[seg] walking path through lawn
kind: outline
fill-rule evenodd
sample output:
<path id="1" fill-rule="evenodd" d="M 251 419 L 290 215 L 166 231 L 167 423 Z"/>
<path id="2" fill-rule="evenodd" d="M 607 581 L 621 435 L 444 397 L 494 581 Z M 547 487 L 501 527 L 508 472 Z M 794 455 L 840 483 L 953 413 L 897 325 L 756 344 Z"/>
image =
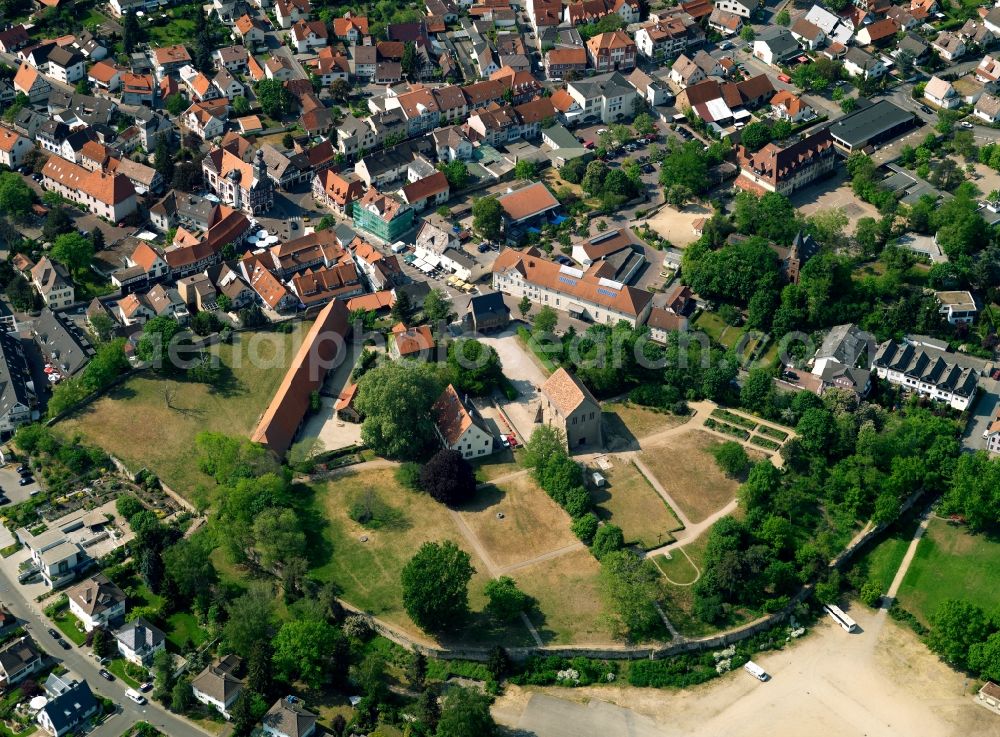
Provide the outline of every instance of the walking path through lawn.
<path id="1" fill-rule="evenodd" d="M 882 609 L 887 610 L 892 604 L 910 566 L 915 556 L 920 541 L 925 534 L 931 518 L 929 513 L 925 512 L 917 528 L 892 582 L 882 601 Z"/>

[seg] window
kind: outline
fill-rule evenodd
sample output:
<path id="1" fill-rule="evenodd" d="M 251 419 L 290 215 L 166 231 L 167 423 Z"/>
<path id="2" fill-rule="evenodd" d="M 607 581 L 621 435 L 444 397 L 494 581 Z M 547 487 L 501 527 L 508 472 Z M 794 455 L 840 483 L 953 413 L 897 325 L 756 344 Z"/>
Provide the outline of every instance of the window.
<path id="1" fill-rule="evenodd" d="M 578 417 L 574 416 L 572 418 L 572 424 L 575 425 L 577 424 L 577 418 Z"/>

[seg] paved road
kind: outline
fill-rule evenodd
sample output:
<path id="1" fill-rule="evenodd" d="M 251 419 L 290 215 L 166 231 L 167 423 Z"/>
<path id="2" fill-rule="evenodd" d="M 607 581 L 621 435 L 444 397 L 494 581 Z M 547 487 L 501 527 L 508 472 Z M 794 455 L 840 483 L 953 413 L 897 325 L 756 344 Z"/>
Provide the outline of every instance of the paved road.
<path id="1" fill-rule="evenodd" d="M 142 720 L 152 723 L 172 737 L 201 737 L 212 734 L 150 702 L 143 706 L 136 705 L 124 696 L 126 686 L 119 680 L 107 682 L 99 674 L 99 665 L 80 649 L 75 646 L 70 650 L 63 650 L 46 631 L 52 624 L 42 614 L 37 604 L 24 599 L 18 586 L 12 582 L 5 571 L 0 568 L 0 595 L 10 610 L 24 625 L 38 645 L 66 667 L 86 680 L 94 692 L 112 700 L 120 709 L 102 725 L 90 734 L 94 737 L 118 737 L 130 726 Z"/>

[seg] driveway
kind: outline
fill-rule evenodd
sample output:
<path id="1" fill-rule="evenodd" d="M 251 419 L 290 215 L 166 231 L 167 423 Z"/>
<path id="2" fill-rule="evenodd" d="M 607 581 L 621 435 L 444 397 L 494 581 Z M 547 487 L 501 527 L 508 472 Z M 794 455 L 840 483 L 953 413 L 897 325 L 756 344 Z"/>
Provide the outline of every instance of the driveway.
<path id="1" fill-rule="evenodd" d="M 995 418 L 1000 407 L 1000 382 L 985 378 L 980 380 L 981 394 L 970 417 L 967 427 L 962 439 L 962 446 L 964 450 L 973 451 L 985 449 L 985 441 L 983 437 L 983 433 Z"/>
<path id="2" fill-rule="evenodd" d="M 516 335 L 515 329 L 509 329 L 494 336 L 478 336 L 481 342 L 494 348 L 500 358 L 505 376 L 509 378 L 519 393 L 519 397 L 513 401 L 509 401 L 504 398 L 497 399 L 500 407 L 509 419 L 522 442 L 530 438 L 535 425 L 535 416 L 539 403 L 537 389 L 546 381 L 546 376 L 535 360 L 521 345 Z"/>
<path id="3" fill-rule="evenodd" d="M 340 393 L 350 380 L 350 375 L 362 348 L 357 341 L 351 340 L 346 347 L 348 352 L 345 360 L 336 367 L 325 383 L 322 393 L 321 409 L 309 417 L 302 432 L 302 438 L 318 438 L 322 446 L 322 450 L 337 450 L 360 442 L 361 425 L 343 421 L 336 417 L 334 406 Z"/>

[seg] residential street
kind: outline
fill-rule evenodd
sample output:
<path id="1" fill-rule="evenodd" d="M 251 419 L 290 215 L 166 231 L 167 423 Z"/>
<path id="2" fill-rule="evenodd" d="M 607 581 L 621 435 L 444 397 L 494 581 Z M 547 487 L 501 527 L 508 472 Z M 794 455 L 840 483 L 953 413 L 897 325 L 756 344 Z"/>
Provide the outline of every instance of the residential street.
<path id="1" fill-rule="evenodd" d="M 212 734 L 150 702 L 142 706 L 135 704 L 124 696 L 126 686 L 119 680 L 112 682 L 105 681 L 99 674 L 99 665 L 86 652 L 74 645 L 71 650 L 62 650 L 46 630 L 53 625 L 41 612 L 40 606 L 33 601 L 26 601 L 22 595 L 20 587 L 12 581 L 7 571 L 0 567 L 0 595 L 11 612 L 20 620 L 38 645 L 56 660 L 87 681 L 94 692 L 112 700 L 118 705 L 119 710 L 90 734 L 96 737 L 117 737 L 138 721 L 150 722 L 172 737 L 201 737 Z"/>

